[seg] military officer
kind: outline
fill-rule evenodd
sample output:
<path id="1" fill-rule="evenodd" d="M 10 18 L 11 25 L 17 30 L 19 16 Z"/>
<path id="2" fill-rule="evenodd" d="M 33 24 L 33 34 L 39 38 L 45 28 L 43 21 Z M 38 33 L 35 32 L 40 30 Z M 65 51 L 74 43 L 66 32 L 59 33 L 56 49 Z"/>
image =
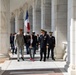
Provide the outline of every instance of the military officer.
<path id="1" fill-rule="evenodd" d="M 51 49 L 51 54 L 52 60 L 54 60 L 55 62 L 54 53 L 55 41 L 55 37 L 51 34 L 53 34 L 53 32 L 49 32 L 49 36 L 48 43 L 49 45 L 48 50 L 48 54 L 47 58 L 49 58 L 50 52 Z"/>
<path id="2" fill-rule="evenodd" d="M 41 62 L 44 54 L 44 58 L 43 61 L 46 61 L 46 50 L 47 42 L 47 38 L 45 30 L 42 30 L 41 28 L 41 34 L 39 38 L 40 46 L 40 60 Z"/>

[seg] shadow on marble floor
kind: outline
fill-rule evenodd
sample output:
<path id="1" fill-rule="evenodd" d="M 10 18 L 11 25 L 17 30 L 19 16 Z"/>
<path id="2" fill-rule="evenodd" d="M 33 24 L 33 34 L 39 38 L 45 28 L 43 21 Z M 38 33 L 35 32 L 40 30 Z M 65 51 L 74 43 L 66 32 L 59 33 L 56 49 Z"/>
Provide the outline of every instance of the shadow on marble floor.
<path id="1" fill-rule="evenodd" d="M 31 75 L 32 73 L 32 75 L 36 74 L 40 75 L 38 74 L 45 74 L 52 75 L 50 74 L 54 75 L 55 74 L 56 75 L 60 74 L 58 75 L 62 75 L 62 73 L 60 69 L 61 69 L 65 72 L 67 71 L 64 71 L 64 68 L 55 68 L 49 69 L 51 68 L 47 69 L 48 68 L 44 69 L 27 69 L 15 70 L 9 70 L 3 71 L 5 72 L 1 75 Z M 59 74 L 57 74 L 57 73 L 58 73 Z"/>

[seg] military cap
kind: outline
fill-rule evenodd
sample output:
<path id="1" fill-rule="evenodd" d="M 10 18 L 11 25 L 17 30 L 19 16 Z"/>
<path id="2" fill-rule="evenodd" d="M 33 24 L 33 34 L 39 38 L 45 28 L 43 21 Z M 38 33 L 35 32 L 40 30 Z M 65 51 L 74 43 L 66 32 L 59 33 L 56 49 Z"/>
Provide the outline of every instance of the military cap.
<path id="1" fill-rule="evenodd" d="M 46 33 L 48 32 L 46 31 L 45 31 Z"/>
<path id="2" fill-rule="evenodd" d="M 35 34 L 34 30 L 32 33 Z"/>
<path id="3" fill-rule="evenodd" d="M 41 31 L 45 32 L 45 30 L 41 29 Z"/>
<path id="4" fill-rule="evenodd" d="M 33 30 L 32 34 L 35 35 L 35 32 Z"/>

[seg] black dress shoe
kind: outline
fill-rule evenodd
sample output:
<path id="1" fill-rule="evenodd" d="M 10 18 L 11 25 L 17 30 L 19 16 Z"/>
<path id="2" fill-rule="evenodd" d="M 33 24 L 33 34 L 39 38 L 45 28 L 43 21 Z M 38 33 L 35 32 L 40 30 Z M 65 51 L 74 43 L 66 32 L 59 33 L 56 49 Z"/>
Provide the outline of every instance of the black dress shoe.
<path id="1" fill-rule="evenodd" d="M 42 59 L 39 60 L 42 61 Z"/>
<path id="2" fill-rule="evenodd" d="M 17 54 L 17 52 L 14 53 Z"/>
<path id="3" fill-rule="evenodd" d="M 15 54 L 13 53 L 12 53 L 13 55 Z"/>
<path id="4" fill-rule="evenodd" d="M 47 60 L 42 60 L 45 62 Z"/>
<path id="5" fill-rule="evenodd" d="M 55 61 L 55 59 L 53 58 L 51 59 Z"/>
<path id="6" fill-rule="evenodd" d="M 24 62 L 24 58 L 22 57 L 21 58 Z"/>
<path id="7" fill-rule="evenodd" d="M 18 62 L 20 61 L 18 60 L 17 60 Z"/>
<path id="8" fill-rule="evenodd" d="M 49 59 L 49 57 L 46 58 Z"/>
<path id="9" fill-rule="evenodd" d="M 27 54 L 30 54 L 28 51 Z"/>

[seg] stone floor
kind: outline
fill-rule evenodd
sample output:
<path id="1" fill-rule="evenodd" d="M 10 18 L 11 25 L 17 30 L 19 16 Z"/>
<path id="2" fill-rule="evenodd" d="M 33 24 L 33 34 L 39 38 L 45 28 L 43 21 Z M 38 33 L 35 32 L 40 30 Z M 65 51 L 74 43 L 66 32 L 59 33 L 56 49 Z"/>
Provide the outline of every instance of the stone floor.
<path id="1" fill-rule="evenodd" d="M 0 63 L 0 69 L 1 67 L 0 74 L 1 75 L 67 75 L 69 74 L 65 71 L 64 67 L 66 63 L 65 61 L 59 60 L 61 61 L 57 60 L 55 61 L 51 60 L 51 58 L 46 60 L 46 62 L 42 61 L 39 61 L 39 56 L 40 58 L 39 54 L 39 53 L 35 55 L 35 61 L 30 61 L 29 57 L 30 59 L 30 56 L 29 55 L 25 55 L 25 59 L 23 62 L 20 58 L 20 62 L 17 61 L 17 56 L 15 53 L 14 55 L 10 54 L 10 60 L 6 60 L 4 63 Z"/>
<path id="2" fill-rule="evenodd" d="M 9 58 L 8 58 L 2 57 L 4 58 L 0 58 L 0 64 L 6 62 L 4 61 L 9 60 Z"/>

